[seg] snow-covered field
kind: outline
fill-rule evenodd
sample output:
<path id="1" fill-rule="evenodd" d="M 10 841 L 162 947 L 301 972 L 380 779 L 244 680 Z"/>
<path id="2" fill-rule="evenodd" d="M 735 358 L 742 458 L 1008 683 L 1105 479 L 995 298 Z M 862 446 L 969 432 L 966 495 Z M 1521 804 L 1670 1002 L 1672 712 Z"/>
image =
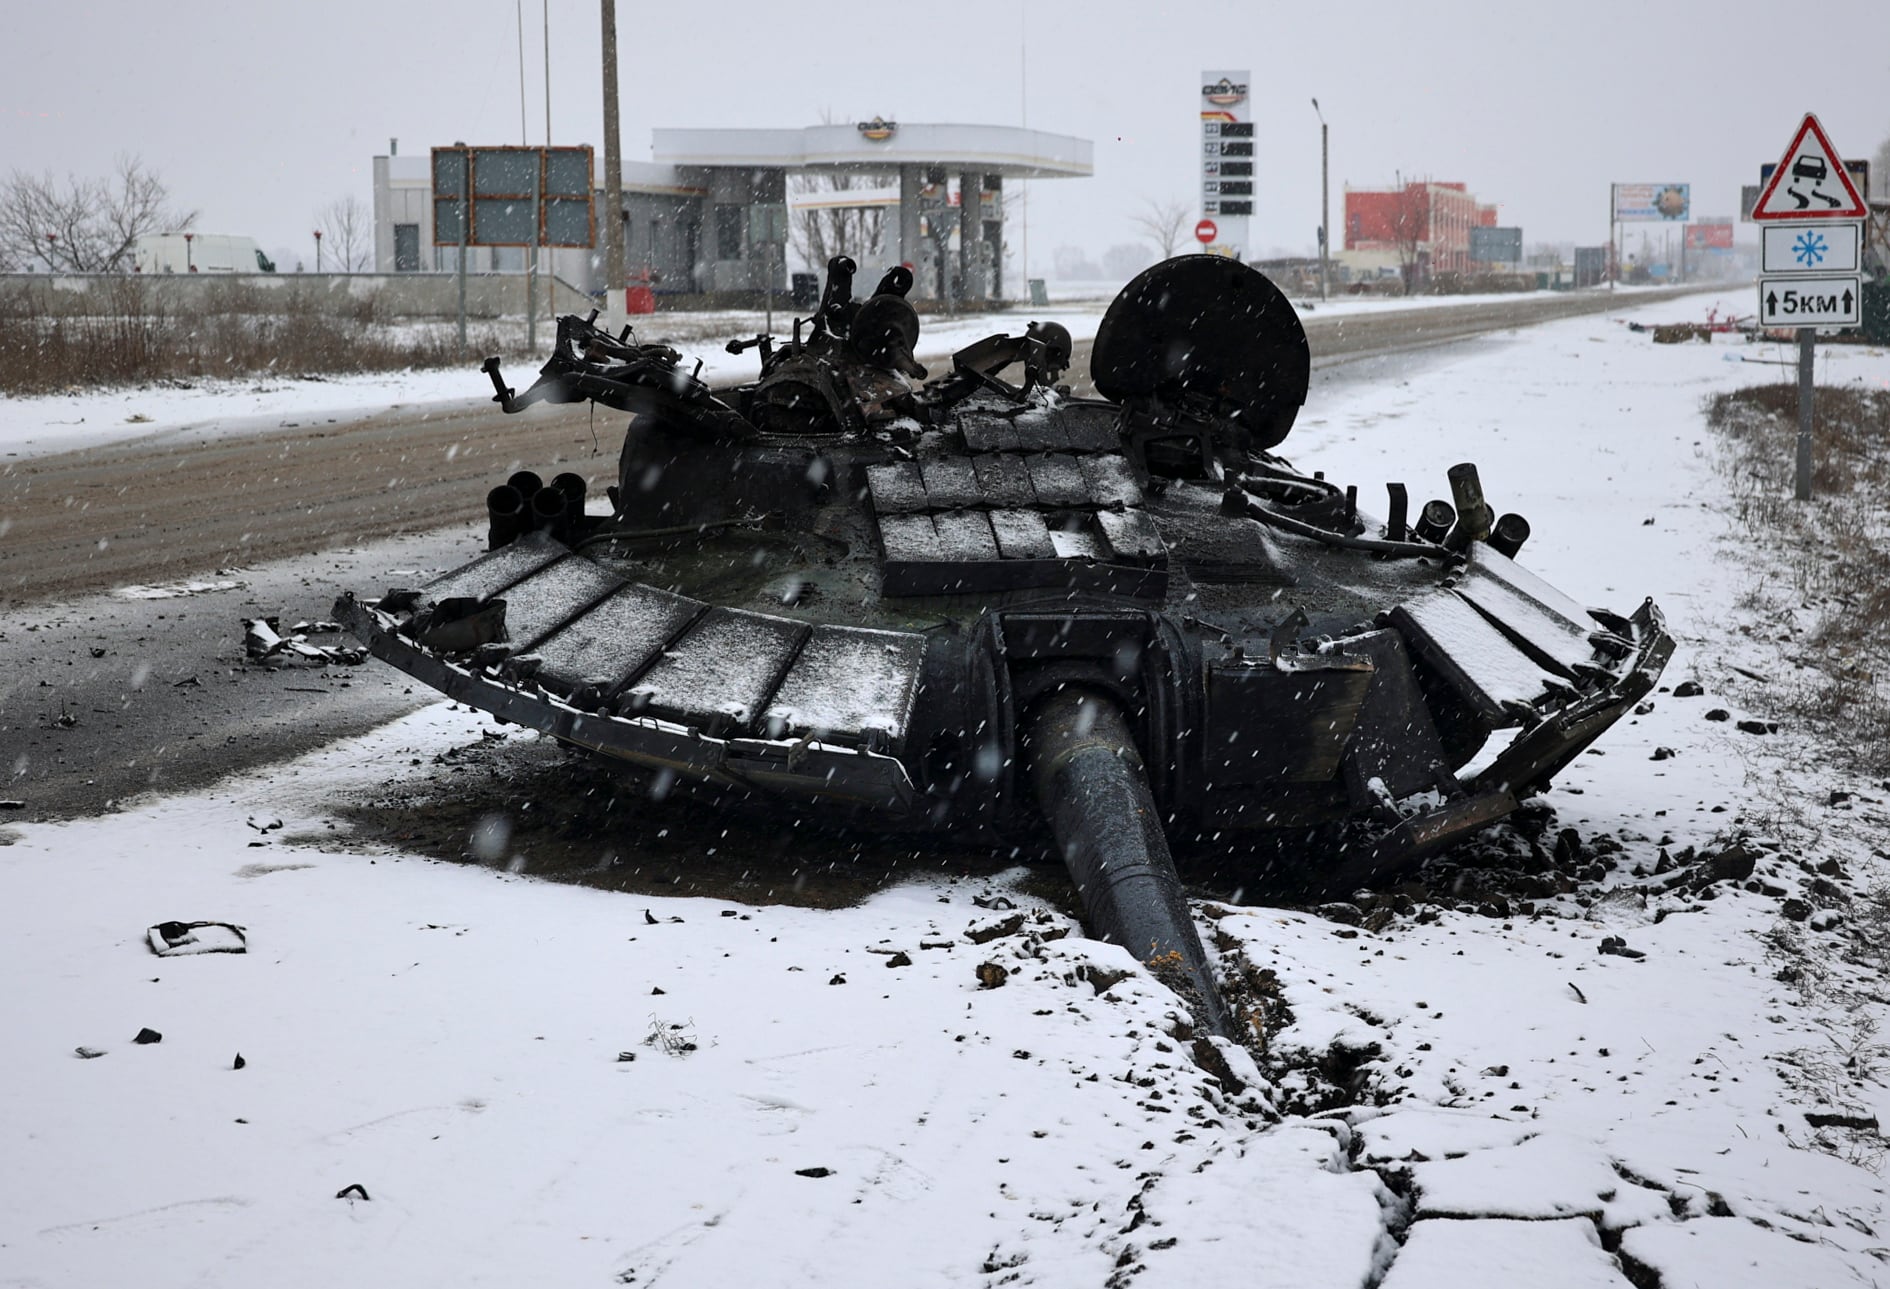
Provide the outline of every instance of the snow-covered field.
<path id="1" fill-rule="evenodd" d="M 1663 345 L 1599 315 L 1477 341 L 1392 387 L 1353 385 L 1303 414 L 1287 452 L 1376 501 L 1383 479 L 1442 496 L 1447 465 L 1476 460 L 1492 503 L 1534 524 L 1521 560 L 1579 598 L 1625 610 L 1654 595 L 1681 644 L 1659 693 L 1566 772 L 1545 801 L 1587 854 L 1615 861 L 1571 893 L 1339 921 L 1307 911 L 1198 905 L 1216 954 L 1276 974 L 1282 1004 L 1264 1068 L 1234 1048 L 1214 1079 L 1174 1032 L 1183 1008 L 1132 961 L 1001 879 L 914 881 L 841 912 L 617 895 L 335 844 L 339 798 L 428 770 L 434 754 L 482 737 L 475 716 L 445 704 L 285 767 L 91 821 L 9 828 L 0 855 L 6 1094 L 0 1101 L 0 1285 L 253 1285 L 422 1284 L 1247 1286 L 1538 1289 L 1819 1289 L 1890 1282 L 1890 1220 L 1876 1131 L 1814 1129 L 1806 1112 L 1887 1118 L 1879 976 L 1835 961 L 1851 930 L 1837 913 L 1794 924 L 1831 988 L 1777 979 L 1780 899 L 1890 879 L 1888 785 L 1849 781 L 1808 735 L 1742 733 L 1735 723 L 1789 663 L 1735 604 L 1777 572 L 1733 527 L 1700 402 L 1708 393 L 1774 377 L 1771 345 Z M 146 929 L 170 919 L 242 926 L 247 953 L 157 957 Z M 1737 832 L 1752 834 L 1750 882 L 1672 885 L 1660 854 L 1721 854 Z M 1890 352 L 1830 347 L 1819 354 L 1822 381 L 1890 384 Z M 1701 296 L 1627 313 L 1644 321 L 1702 319 L 1714 300 Z M 981 988 L 981 963 L 1006 967 L 1002 987 Z"/>

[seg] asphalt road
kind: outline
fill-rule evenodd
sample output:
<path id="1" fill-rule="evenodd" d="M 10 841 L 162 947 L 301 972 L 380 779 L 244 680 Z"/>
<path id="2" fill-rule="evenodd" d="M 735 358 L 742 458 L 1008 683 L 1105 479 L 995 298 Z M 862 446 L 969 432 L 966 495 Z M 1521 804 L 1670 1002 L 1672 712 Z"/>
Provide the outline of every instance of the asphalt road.
<path id="1" fill-rule="evenodd" d="M 482 398 L 459 403 L 398 408 L 370 417 L 206 440 L 176 433 L 0 465 L 0 802 L 0 822 L 88 816 L 140 792 L 199 788 L 243 767 L 272 763 L 372 727 L 436 697 L 385 665 L 256 667 L 245 659 L 242 622 L 245 618 L 320 619 L 343 589 L 374 593 L 461 564 L 483 549 L 482 493 L 517 468 L 586 473 L 597 490 L 613 480 L 621 417 L 583 407 L 540 407 L 506 418 Z M 1585 294 L 1305 320 L 1316 367 L 1310 403 L 1335 384 L 1399 378 L 1421 365 L 1451 360 L 1451 349 L 1471 336 L 1622 305 L 1601 295 Z M 1087 344 L 1079 345 L 1072 370 L 1087 371 Z"/>

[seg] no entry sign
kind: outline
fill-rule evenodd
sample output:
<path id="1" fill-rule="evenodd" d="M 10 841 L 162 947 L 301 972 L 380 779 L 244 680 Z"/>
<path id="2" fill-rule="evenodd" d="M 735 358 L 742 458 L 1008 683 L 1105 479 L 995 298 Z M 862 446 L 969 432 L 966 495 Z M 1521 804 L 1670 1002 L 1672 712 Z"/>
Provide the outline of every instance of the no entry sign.
<path id="1" fill-rule="evenodd" d="M 1194 234 L 1197 240 L 1204 245 L 1212 242 L 1218 236 L 1218 229 L 1214 221 L 1207 219 L 1201 219 L 1195 227 Z"/>

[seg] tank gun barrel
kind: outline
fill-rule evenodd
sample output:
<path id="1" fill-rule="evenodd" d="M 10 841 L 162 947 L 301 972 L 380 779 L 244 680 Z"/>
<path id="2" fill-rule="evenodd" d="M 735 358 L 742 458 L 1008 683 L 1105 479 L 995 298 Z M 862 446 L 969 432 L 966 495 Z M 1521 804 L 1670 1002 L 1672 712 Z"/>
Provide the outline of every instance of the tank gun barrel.
<path id="1" fill-rule="evenodd" d="M 1051 825 L 1061 854 L 1082 901 L 1091 934 L 1127 949 L 1192 1002 L 1199 1018 L 1216 1034 L 1229 1037 L 1229 1021 L 1189 911 L 1128 720 L 1116 701 L 1098 691 L 1066 686 L 1041 700 L 1027 718 L 1031 778 L 1039 806 Z"/>

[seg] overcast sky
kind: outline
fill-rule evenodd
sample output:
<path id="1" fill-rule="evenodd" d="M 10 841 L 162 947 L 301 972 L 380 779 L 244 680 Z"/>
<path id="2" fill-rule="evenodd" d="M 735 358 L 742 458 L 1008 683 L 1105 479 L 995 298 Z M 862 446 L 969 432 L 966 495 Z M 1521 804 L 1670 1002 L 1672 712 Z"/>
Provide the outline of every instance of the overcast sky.
<path id="1" fill-rule="evenodd" d="M 1096 177 L 1031 183 L 1028 239 L 1035 272 L 1061 243 L 1100 252 L 1140 236 L 1129 218 L 1147 200 L 1197 199 L 1198 79 L 1201 69 L 1251 67 L 1258 164 L 1254 253 L 1311 251 L 1320 213 L 1317 97 L 1331 130 L 1332 223 L 1340 226 L 1343 186 L 1386 186 L 1396 173 L 1465 182 L 1530 241 L 1605 241 L 1610 181 L 1691 182 L 1695 215 L 1737 214 L 1738 189 L 1783 148 L 1805 110 L 1816 111 L 1841 152 L 1867 158 L 1890 133 L 1890 4 L 1883 0 L 1585 3 L 1272 3 L 1201 0 L 1185 7 L 1124 0 L 812 4 L 726 0 L 668 5 L 619 0 L 624 155 L 648 160 L 652 127 L 810 125 L 825 118 L 1018 124 L 1093 140 Z M 143 155 L 208 232 L 242 234 L 309 259 L 315 211 L 344 193 L 370 200 L 370 160 L 397 135 L 403 154 L 454 141 L 513 144 L 521 139 L 516 0 L 329 0 L 303 5 L 131 0 L 59 5 L 34 0 L 8 6 L 8 71 L 0 80 L 0 168 L 103 174 L 119 151 Z M 592 0 L 550 0 L 553 141 L 602 145 L 597 4 Z M 524 0 L 525 120 L 531 142 L 545 138 L 544 0 Z"/>

